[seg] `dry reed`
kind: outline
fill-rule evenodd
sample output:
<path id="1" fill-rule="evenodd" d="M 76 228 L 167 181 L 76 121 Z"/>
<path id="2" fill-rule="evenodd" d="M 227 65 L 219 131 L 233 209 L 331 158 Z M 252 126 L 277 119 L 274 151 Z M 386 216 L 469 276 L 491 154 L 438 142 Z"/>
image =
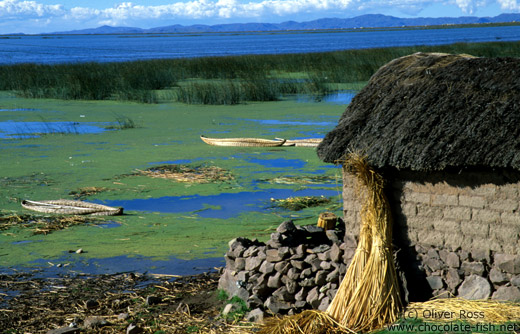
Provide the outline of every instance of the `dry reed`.
<path id="1" fill-rule="evenodd" d="M 359 154 L 353 153 L 348 156 L 344 167 L 357 178 L 358 184 L 358 193 L 362 193 L 362 200 L 361 221 L 364 228 L 370 228 L 371 244 L 371 250 L 361 275 L 358 271 L 353 279 L 357 280 L 354 288 L 339 289 L 337 298 L 349 300 L 340 307 L 341 311 L 329 310 L 330 313 L 335 315 L 339 323 L 355 331 L 370 331 L 381 328 L 386 324 L 396 322 L 402 308 L 402 304 L 395 266 L 393 261 L 392 240 L 392 221 L 389 203 L 383 191 L 384 181 L 382 177 L 368 165 L 365 158 Z"/>
<path id="2" fill-rule="evenodd" d="M 423 302 L 418 302 L 410 303 L 407 308 L 406 314 L 428 321 L 434 320 L 441 322 L 449 322 L 458 320 L 465 321 L 469 323 L 491 323 L 496 324 L 520 320 L 520 304 L 509 302 L 493 300 L 469 300 L 457 297 L 452 298 L 438 298 Z"/>
<path id="3" fill-rule="evenodd" d="M 266 334 L 291 334 L 340 333 L 376 330 L 397 320 L 402 306 L 392 250 L 391 217 L 389 204 L 383 192 L 383 178 L 371 168 L 364 157 L 359 154 L 350 154 L 344 163 L 345 170 L 355 176 L 358 182 L 358 194 L 363 204 L 361 212 L 361 223 L 359 243 L 351 263 L 335 297 L 326 312 L 312 311 L 306 311 L 296 315 L 282 318 L 276 318 L 266 323 L 259 333 Z"/>

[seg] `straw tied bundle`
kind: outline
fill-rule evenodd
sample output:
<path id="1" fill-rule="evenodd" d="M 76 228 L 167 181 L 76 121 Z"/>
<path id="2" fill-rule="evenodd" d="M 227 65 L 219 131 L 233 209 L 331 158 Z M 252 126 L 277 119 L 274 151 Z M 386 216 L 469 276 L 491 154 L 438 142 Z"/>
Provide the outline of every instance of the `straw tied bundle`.
<path id="1" fill-rule="evenodd" d="M 381 328 L 385 325 L 396 321 L 402 308 L 398 281 L 392 254 L 391 215 L 388 202 L 383 192 L 383 178 L 368 165 L 365 158 L 358 154 L 350 154 L 344 163 L 345 168 L 358 179 L 358 192 L 363 204 L 361 212 L 361 225 L 359 243 L 350 265 L 335 297 L 326 312 L 313 311 L 305 311 L 299 314 L 282 318 L 274 318 L 266 323 L 259 333 L 265 334 L 288 334 L 297 333 L 328 334 L 332 333 L 370 331 Z"/>

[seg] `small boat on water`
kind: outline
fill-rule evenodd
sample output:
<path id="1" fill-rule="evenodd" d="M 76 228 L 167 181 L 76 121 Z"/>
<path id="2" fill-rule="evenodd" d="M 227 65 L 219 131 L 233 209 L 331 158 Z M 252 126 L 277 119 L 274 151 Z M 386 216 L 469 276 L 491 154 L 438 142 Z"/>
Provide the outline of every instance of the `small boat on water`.
<path id="1" fill-rule="evenodd" d="M 210 145 L 217 146 L 223 146 L 254 147 L 276 147 L 281 146 L 287 141 L 284 139 L 278 139 L 272 140 L 257 138 L 211 138 L 200 135 L 201 140 Z"/>
<path id="2" fill-rule="evenodd" d="M 316 147 L 321 143 L 323 139 L 321 138 L 305 138 L 303 139 L 286 140 L 283 146 L 287 146 L 306 147 Z M 281 138 L 277 138 L 275 139 L 279 139 Z"/>
<path id="3" fill-rule="evenodd" d="M 92 203 L 74 200 L 61 199 L 57 200 L 49 200 L 39 201 L 23 200 L 21 203 L 22 207 L 34 211 L 42 212 L 46 213 L 63 214 L 86 215 L 103 215 L 107 216 L 123 214 L 123 208 L 118 208 Z"/>

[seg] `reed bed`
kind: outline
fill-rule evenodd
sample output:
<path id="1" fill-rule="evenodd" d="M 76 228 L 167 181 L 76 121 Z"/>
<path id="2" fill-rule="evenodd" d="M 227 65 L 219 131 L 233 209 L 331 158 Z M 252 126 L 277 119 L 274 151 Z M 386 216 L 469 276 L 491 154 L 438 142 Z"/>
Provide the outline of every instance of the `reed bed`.
<path id="1" fill-rule="evenodd" d="M 145 103 L 155 103 L 159 101 L 157 90 L 168 90 L 174 92 L 168 97 L 176 101 L 197 104 L 234 104 L 249 101 L 273 101 L 287 94 L 300 94 L 323 95 L 331 92 L 333 86 L 339 83 L 365 82 L 380 67 L 392 59 L 420 51 L 427 52 L 465 53 L 477 56 L 495 57 L 500 56 L 520 56 L 520 44 L 512 42 L 495 42 L 493 43 L 461 43 L 449 45 L 385 48 L 299 54 L 230 56 L 181 59 L 163 59 L 114 63 L 81 63 L 50 65 L 26 64 L 6 65 L 0 66 L 0 90 L 17 92 L 21 96 L 35 98 L 82 99 L 91 100 L 127 100 Z M 219 96 L 225 91 L 224 97 Z"/>

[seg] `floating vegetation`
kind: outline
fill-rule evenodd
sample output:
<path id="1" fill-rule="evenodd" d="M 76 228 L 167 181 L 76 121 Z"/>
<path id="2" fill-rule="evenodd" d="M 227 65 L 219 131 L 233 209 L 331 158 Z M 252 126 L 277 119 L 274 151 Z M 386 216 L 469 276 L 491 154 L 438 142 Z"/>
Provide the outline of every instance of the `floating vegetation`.
<path id="1" fill-rule="evenodd" d="M 338 181 L 336 178 L 330 176 L 320 175 L 314 176 L 285 176 L 277 177 L 270 179 L 263 179 L 259 181 L 271 183 L 280 184 L 319 184 L 332 183 Z"/>
<path id="2" fill-rule="evenodd" d="M 326 204 L 328 204 L 332 201 L 328 198 L 323 196 L 304 196 L 302 197 L 290 197 L 286 199 L 277 199 L 271 198 L 271 202 L 274 203 L 274 206 L 283 208 L 288 210 L 297 211 L 307 208 L 312 207 L 320 206 Z"/>
<path id="3" fill-rule="evenodd" d="M 234 178 L 230 172 L 222 168 L 214 166 L 199 166 L 191 167 L 187 165 L 179 164 L 168 164 L 149 168 L 145 170 L 138 170 L 137 175 L 143 175 L 154 178 L 160 178 L 172 180 L 179 182 L 200 183 L 220 182 L 233 180 Z"/>
<path id="4" fill-rule="evenodd" d="M 100 187 L 91 186 L 87 187 L 83 187 L 78 189 L 79 190 L 69 192 L 69 196 L 70 195 L 74 196 L 75 199 L 85 198 L 85 197 L 97 194 L 101 192 L 104 192 L 108 190 L 108 189 L 104 187 Z"/>
<path id="5" fill-rule="evenodd" d="M 39 216 L 26 214 L 22 215 L 13 214 L 9 215 L 0 216 L 0 231 L 5 231 L 17 227 L 32 229 L 33 234 L 42 234 L 46 235 L 55 231 L 66 229 L 72 226 L 90 224 L 98 222 L 101 222 L 101 220 L 89 217 L 79 216 L 76 215 L 63 217 L 59 216 Z"/>

